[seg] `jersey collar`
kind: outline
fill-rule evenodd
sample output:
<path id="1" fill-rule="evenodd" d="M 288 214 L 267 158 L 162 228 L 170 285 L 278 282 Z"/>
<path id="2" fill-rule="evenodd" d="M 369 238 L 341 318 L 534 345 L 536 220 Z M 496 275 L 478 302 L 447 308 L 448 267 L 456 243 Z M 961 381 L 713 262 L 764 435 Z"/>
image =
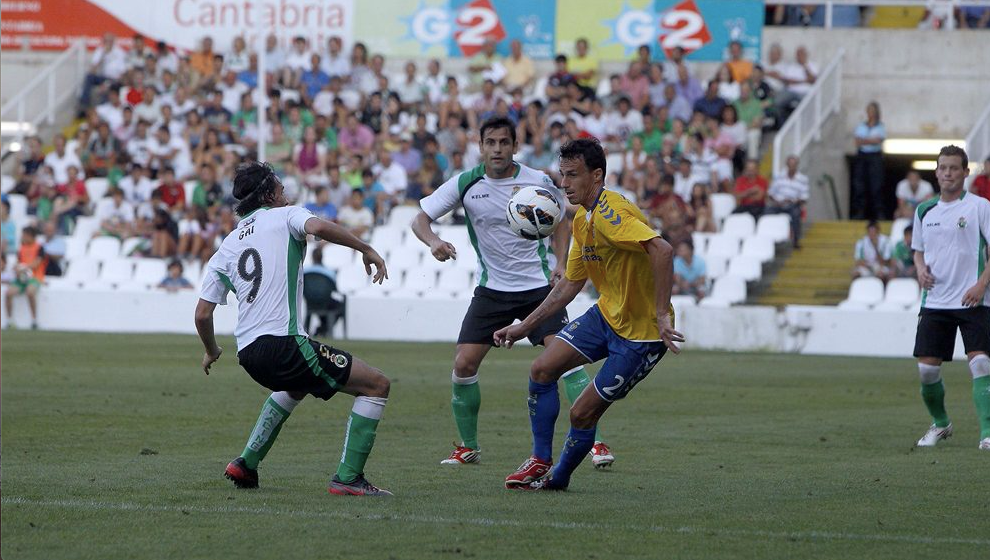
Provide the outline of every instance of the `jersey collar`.
<path id="1" fill-rule="evenodd" d="M 242 217 L 240 221 L 246 220 L 248 218 L 256 213 L 261 210 L 268 210 L 271 208 L 267 206 L 263 206 L 254 210 L 248 214 Z"/>

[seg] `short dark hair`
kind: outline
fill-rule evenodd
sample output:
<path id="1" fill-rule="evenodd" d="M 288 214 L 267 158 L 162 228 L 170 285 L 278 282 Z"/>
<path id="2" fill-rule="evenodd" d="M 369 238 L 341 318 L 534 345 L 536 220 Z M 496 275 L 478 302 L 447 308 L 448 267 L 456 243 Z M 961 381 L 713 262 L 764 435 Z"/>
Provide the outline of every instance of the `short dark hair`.
<path id="1" fill-rule="evenodd" d="M 566 63 L 568 59 L 567 60 L 567 56 L 562 54 L 558 54 L 554 59 L 555 63 L 559 63 L 561 62 Z"/>
<path id="2" fill-rule="evenodd" d="M 878 221 L 874 219 L 875 220 L 870 220 L 867 224 L 866 228 L 868 229 L 873 228 L 879 228 L 879 223 Z"/>
<path id="3" fill-rule="evenodd" d="M 908 235 L 913 233 L 913 227 L 912 225 L 908 225 L 903 231 L 903 235 Z"/>
<path id="4" fill-rule="evenodd" d="M 955 145 L 947 145 L 942 148 L 938 154 L 938 158 L 945 156 L 959 156 L 962 161 L 962 167 L 968 167 L 968 157 L 964 149 Z"/>
<path id="5" fill-rule="evenodd" d="M 508 129 L 511 140 L 514 145 L 516 142 L 516 126 L 508 117 L 494 116 L 486 120 L 482 125 L 480 131 L 480 137 L 483 142 L 487 131 L 504 128 Z"/>
<path id="6" fill-rule="evenodd" d="M 239 202 L 234 211 L 241 216 L 245 216 L 265 204 L 270 196 L 274 193 L 280 182 L 271 164 L 255 161 L 240 164 L 235 171 L 232 194 Z"/>
<path id="7" fill-rule="evenodd" d="M 178 259 L 172 259 L 168 264 L 167 269 L 170 269 L 177 266 L 181 273 L 184 269 L 184 267 L 182 261 Z"/>
<path id="8" fill-rule="evenodd" d="M 590 171 L 601 168 L 603 180 L 607 173 L 607 165 L 605 152 L 597 138 L 580 138 L 568 142 L 560 148 L 559 156 L 561 160 L 582 159 Z"/>

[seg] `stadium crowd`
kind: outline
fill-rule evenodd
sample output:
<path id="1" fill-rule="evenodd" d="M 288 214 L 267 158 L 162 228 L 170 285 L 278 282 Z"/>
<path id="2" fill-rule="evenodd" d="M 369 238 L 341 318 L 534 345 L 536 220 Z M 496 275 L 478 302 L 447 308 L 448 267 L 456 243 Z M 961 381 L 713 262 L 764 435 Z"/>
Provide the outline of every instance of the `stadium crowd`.
<path id="1" fill-rule="evenodd" d="M 479 164 L 477 125 L 491 116 L 505 116 L 517 123 L 518 161 L 556 175 L 556 150 L 568 139 L 592 135 L 600 139 L 610 154 L 607 184 L 640 205 L 675 245 L 691 243 L 691 232 L 715 232 L 710 193 L 734 193 L 741 212 L 788 212 L 799 226 L 808 179 L 799 173 L 766 180 L 757 166 L 763 132 L 778 127 L 814 83 L 818 69 L 802 46 L 789 61 L 780 45 L 770 46 L 764 65 L 747 59 L 738 41 L 727 45 L 725 62 L 713 76 L 701 76 L 678 48 L 665 60 L 655 60 L 648 46 L 643 46 L 620 74 L 600 75 L 601 66 L 585 39 L 577 42 L 574 56 L 557 55 L 552 73 L 541 77 L 517 40 L 503 58 L 490 40 L 461 73 L 446 73 L 440 60 L 406 63 L 400 76 L 385 73 L 385 58 L 356 42 L 347 53 L 339 37 L 317 46 L 298 36 L 285 51 L 273 35 L 260 55 L 238 36 L 227 49 L 219 50 L 208 36 L 194 53 L 178 53 L 161 42 L 153 47 L 140 34 L 125 43 L 108 34 L 93 55 L 79 104 L 80 122 L 71 138 L 54 135 L 48 154 L 40 137 L 27 140 L 12 192 L 26 196 L 31 224 L 4 224 L 4 254 L 18 250 L 9 229 L 31 225 L 49 243 L 71 233 L 79 216 L 95 216 L 101 225 L 95 235 L 139 239 L 128 256 L 207 261 L 222 238 L 237 225 L 231 193 L 232 172 L 241 161 L 256 158 L 260 141 L 286 187 L 290 200 L 365 237 L 398 205 L 415 204 L 446 179 Z M 86 182 L 96 177 L 110 185 L 103 197 L 93 201 Z M 48 274 L 58 274 L 58 242 L 46 253 Z M 258 108 L 267 99 L 267 130 L 259 130 Z M 267 68 L 262 88 L 258 83 L 259 55 Z M 698 271 L 696 255 L 688 267 Z"/>

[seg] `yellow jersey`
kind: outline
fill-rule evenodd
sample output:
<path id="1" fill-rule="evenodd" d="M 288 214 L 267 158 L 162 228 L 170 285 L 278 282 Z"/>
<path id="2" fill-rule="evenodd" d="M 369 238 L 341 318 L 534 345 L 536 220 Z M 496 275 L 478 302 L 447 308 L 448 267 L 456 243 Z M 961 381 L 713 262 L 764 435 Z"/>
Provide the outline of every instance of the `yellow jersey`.
<path id="1" fill-rule="evenodd" d="M 659 236 L 639 209 L 615 191 L 602 190 L 596 206 L 590 213 L 583 207 L 579 208 L 573 221 L 573 238 L 567 262 L 566 279 L 580 281 L 590 278 L 600 295 L 597 305 L 608 324 L 620 337 L 633 341 L 660 341 L 656 312 L 656 291 L 651 263 L 642 243 Z"/>

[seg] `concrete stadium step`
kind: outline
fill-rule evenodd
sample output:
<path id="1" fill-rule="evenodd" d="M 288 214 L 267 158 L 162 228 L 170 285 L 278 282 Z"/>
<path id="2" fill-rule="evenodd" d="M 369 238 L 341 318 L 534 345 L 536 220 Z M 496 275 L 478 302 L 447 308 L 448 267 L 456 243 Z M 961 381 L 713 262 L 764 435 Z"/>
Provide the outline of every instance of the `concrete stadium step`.
<path id="1" fill-rule="evenodd" d="M 758 299 L 760 304 L 780 306 L 789 304 L 834 305 L 846 298 L 851 280 L 850 271 L 854 262 L 854 247 L 857 240 L 864 236 L 867 221 L 825 221 L 812 224 L 801 241 L 801 248 L 792 251 L 768 288 Z M 889 234 L 891 222 L 881 222 L 881 231 Z"/>

